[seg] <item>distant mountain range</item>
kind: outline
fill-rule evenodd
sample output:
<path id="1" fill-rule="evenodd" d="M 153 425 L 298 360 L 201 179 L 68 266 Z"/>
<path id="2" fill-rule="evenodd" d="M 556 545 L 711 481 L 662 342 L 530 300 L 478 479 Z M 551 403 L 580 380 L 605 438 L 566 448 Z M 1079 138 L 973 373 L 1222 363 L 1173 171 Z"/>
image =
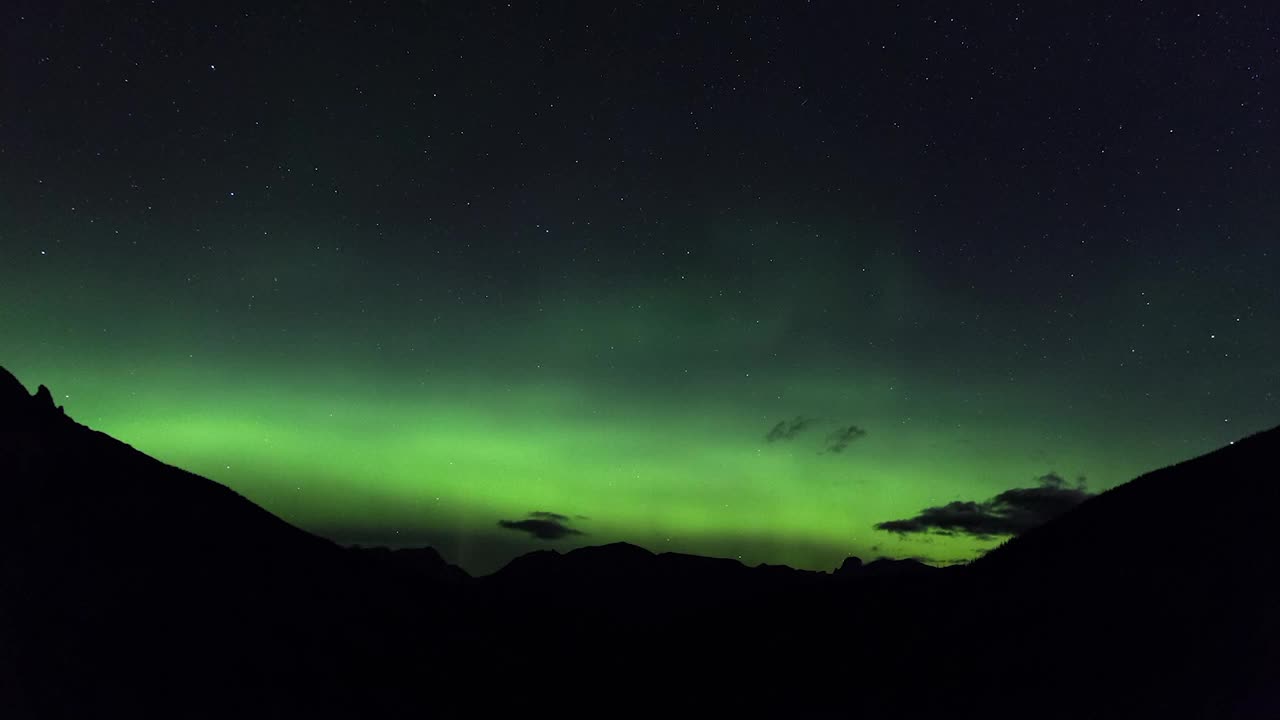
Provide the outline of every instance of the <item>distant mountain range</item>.
<path id="1" fill-rule="evenodd" d="M 43 385 L 34 394 L 0 368 L 0 717 L 461 717 L 637 714 L 796 717 L 1280 717 L 1280 590 L 1276 512 L 1280 504 L 1280 429 L 1270 430 L 1100 494 L 964 567 L 937 569 L 912 561 L 849 561 L 831 574 L 649 550 L 625 543 L 524 555 L 492 575 L 473 579 L 431 549 L 345 548 L 293 527 L 220 484 L 160 462 L 68 418 Z"/>

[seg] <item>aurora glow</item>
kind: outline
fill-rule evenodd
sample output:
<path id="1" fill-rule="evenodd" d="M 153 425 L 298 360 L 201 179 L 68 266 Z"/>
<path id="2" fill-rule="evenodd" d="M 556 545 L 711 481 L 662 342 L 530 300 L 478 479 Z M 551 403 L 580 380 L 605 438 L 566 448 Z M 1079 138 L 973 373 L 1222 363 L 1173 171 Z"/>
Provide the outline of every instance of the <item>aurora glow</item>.
<path id="1" fill-rule="evenodd" d="M 1182 162 L 1150 167 L 1168 132 L 1143 126 L 1125 138 L 1128 154 L 1051 184 L 1052 169 L 1081 149 L 1026 122 L 1001 141 L 979 129 L 996 107 L 983 104 L 956 119 L 977 142 L 960 141 L 939 124 L 900 131 L 888 106 L 856 128 L 842 120 L 858 103 L 840 83 L 861 82 L 870 97 L 888 98 L 879 81 L 786 63 L 787 83 L 752 65 L 735 100 L 715 95 L 700 76 L 696 93 L 628 87 L 627 76 L 666 57 L 642 49 L 571 93 L 581 67 L 500 73 L 457 60 L 455 27 L 425 22 L 408 2 L 392 25 L 373 19 L 349 37 L 337 18 L 308 18 L 308 32 L 349 49 L 346 66 L 299 40 L 284 66 L 265 65 L 266 44 L 233 49 L 235 32 L 163 63 L 139 47 L 110 56 L 140 59 L 131 75 L 73 33 L 27 17 L 35 46 L 3 51 L 23 77 L 22 102 L 5 104 L 9 170 L 0 180 L 0 362 L 28 384 L 47 383 L 74 418 L 169 462 L 225 483 L 293 523 L 344 542 L 434 546 L 472 572 L 487 572 L 524 550 L 624 540 L 651 547 L 829 570 L 847 555 L 965 560 L 993 543 L 955 537 L 900 537 L 871 527 L 950 500 L 987 497 L 1054 471 L 1099 490 L 1274 424 L 1278 350 L 1275 234 L 1274 169 L 1246 176 L 1197 144 L 1181 146 Z M 824 426 L 781 443 L 764 440 L 773 424 L 802 415 L 867 430 L 842 453 L 820 453 Z M 585 534 L 545 543 L 496 526 L 535 510 L 566 514 Z M 920 67 L 901 50 L 882 64 L 931 115 L 955 116 L 954 98 L 912 85 Z M 1148 117 L 1149 106 L 1106 103 L 1130 81 L 1120 73 L 1083 114 Z M 67 127 L 50 102 L 71 97 L 103 104 L 91 127 Z M 1277 151 L 1227 108 L 1228 150 Z M 1165 100 L 1166 123 L 1187 135 L 1208 132 L 1199 110 Z M 500 26 L 482 43 L 518 60 L 530 39 Z M 1018 147 L 1055 138 L 1022 179 L 1009 180 L 1026 159 Z M 636 28 L 597 23 L 633 39 L 669 21 L 646 12 Z M 1081 65 L 1057 70 L 1073 88 L 1103 82 Z M 689 131 L 674 117 L 690 102 L 708 127 Z M 71 62 L 90 76 L 67 88 L 54 83 Z M 51 69 L 37 61 L 43 43 L 63 48 Z M 739 109 L 785 107 L 755 125 Z M 747 33 L 722 30 L 730 45 L 753 52 Z M 977 83 L 977 70 L 959 69 L 952 81 Z M 618 116 L 601 120 L 600 103 L 616 103 Z M 661 120 L 629 108 L 643 98 Z M 1058 107 L 1047 89 L 1032 101 Z M 1084 200 L 1121 182 L 1103 201 Z"/>

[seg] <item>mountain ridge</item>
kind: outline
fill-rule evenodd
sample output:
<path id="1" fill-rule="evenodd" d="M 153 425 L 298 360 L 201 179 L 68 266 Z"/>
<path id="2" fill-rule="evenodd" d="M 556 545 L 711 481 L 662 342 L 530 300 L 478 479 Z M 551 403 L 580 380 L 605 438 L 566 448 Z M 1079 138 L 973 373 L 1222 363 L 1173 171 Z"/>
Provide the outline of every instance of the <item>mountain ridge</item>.
<path id="1" fill-rule="evenodd" d="M 1148 474 L 1099 495 L 968 565 L 939 570 L 911 561 L 849 559 L 831 574 L 650 550 L 626 543 L 526 554 L 491 575 L 471 578 L 430 549 L 345 548 L 294 527 L 218 483 L 162 463 L 109 436 L 80 425 L 55 406 L 47 389 L 30 394 L 9 372 L 0 371 L 0 592 L 0 708 L 10 717 L 73 717 L 133 714 L 223 717 L 228 714 L 418 717 L 427 707 L 443 717 L 501 713 L 544 714 L 523 700 L 562 685 L 599 700 L 628 697 L 634 711 L 695 707 L 753 715 L 1020 717 L 1132 716 L 1272 718 L 1280 707 L 1280 598 L 1274 586 L 1277 542 L 1271 533 L 1280 427 Z M 504 692 L 475 696 L 452 689 L 481 678 L 499 678 Z M 1196 544 L 1175 537 L 1189 516 L 1205 534 Z M 751 688 L 749 695 L 725 694 L 725 687 Z"/>

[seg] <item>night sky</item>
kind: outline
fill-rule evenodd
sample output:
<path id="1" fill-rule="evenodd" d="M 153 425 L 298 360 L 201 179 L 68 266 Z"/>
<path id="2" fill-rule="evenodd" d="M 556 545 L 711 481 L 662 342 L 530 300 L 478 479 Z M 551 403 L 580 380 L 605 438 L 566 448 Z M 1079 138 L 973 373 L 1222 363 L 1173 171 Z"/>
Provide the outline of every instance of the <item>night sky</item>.
<path id="1" fill-rule="evenodd" d="M 1019 497 L 1080 498 L 1280 422 L 1280 171 L 1280 12 L 1267 3 L 984 3 L 442 3 L 396 2 L 6 2 L 0 10 L 0 362 L 30 386 L 45 382 L 73 417 L 162 459 L 224 483 L 293 523 L 347 544 L 433 545 L 472 572 L 489 572 L 522 551 L 614 542 L 829 570 L 847 555 L 967 560 L 1020 529 Z M 949 510 L 972 509 L 980 522 L 931 522 Z"/>

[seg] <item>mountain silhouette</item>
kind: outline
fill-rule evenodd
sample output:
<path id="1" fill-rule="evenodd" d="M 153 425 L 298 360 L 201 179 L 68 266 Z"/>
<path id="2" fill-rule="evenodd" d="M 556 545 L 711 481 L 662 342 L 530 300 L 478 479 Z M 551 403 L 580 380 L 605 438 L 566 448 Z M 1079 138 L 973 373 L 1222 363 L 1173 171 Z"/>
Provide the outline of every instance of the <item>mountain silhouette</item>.
<path id="1" fill-rule="evenodd" d="M 938 570 L 913 560 L 847 560 L 831 574 L 651 550 L 624 543 L 523 555 L 492 575 L 472 578 L 431 549 L 345 548 L 292 526 L 223 485 L 160 462 L 67 416 L 42 385 L 34 394 L 0 368 L 0 717 L 460 717 L 583 713 L 819 717 L 1280 717 L 1280 601 L 1275 532 L 1280 429 L 1270 430 L 1099 494 L 966 566 Z"/>
<path id="2" fill-rule="evenodd" d="M 430 547 L 408 548 L 366 547 L 353 546 L 348 548 L 348 552 L 356 556 L 357 562 L 362 562 L 381 572 L 405 578 L 452 584 L 464 583 L 472 579 L 463 569 L 446 561 L 436 549 Z"/>
<path id="3" fill-rule="evenodd" d="M 1109 677 L 1098 678 L 1117 697 L 1143 687 L 1152 694 L 1168 688 L 1170 703 L 1188 702 L 1187 688 L 1200 688 L 1200 696 L 1190 695 L 1206 716 L 1226 717 L 1236 713 L 1280 717 L 1280 544 L 1276 531 L 1276 512 L 1280 505 L 1280 427 L 1242 439 L 1211 453 L 1147 474 L 1087 500 L 1054 520 L 1010 540 L 970 565 L 963 579 L 968 591 L 986 598 L 988 611 L 1015 625 L 1043 628 L 1039 637 L 1011 635 L 1010 652 L 1030 652 L 1029 643 L 1052 639 L 1059 651 L 1022 679 L 1026 693 L 1043 687 L 1046 672 L 1068 673 L 1071 658 L 1093 658 L 1094 672 L 1110 668 Z M 1168 710 L 1187 712 L 1186 705 Z"/>
<path id="4" fill-rule="evenodd" d="M 1034 575 L 1049 579 L 1083 573 L 1105 573 L 1116 576 L 1166 574 L 1189 579 L 1221 574 L 1223 581 L 1253 579 L 1260 571 L 1269 573 L 1280 566 L 1275 553 L 1255 553 L 1251 548 L 1274 548 L 1276 540 L 1272 526 L 1280 498 L 1276 461 L 1280 453 L 1280 427 L 1242 439 L 1214 452 L 1147 474 L 1090 499 L 1065 514 L 1002 545 L 974 564 L 984 573 Z"/>
<path id="5" fill-rule="evenodd" d="M 425 593 L 398 609 L 401 587 L 334 543 L 291 526 L 225 486 L 158 461 L 106 435 L 77 424 L 54 405 L 44 385 L 32 396 L 9 372 L 0 368 L 0 649 L 0 717 L 79 717 L 168 711 L 189 705 L 187 697 L 203 696 L 202 705 L 180 714 L 218 716 L 228 707 L 252 703 L 289 710 L 355 708 L 336 677 L 359 677 L 370 644 L 396 647 L 398 635 L 433 603 Z"/>
<path id="6" fill-rule="evenodd" d="M 519 557 L 483 581 L 492 585 L 542 583 L 548 583 L 560 586 L 588 584 L 596 588 L 613 587 L 629 592 L 636 592 L 637 586 L 675 584 L 689 589 L 705 586 L 709 589 L 726 589 L 733 586 L 765 582 L 776 582 L 784 578 L 796 581 L 823 579 L 827 574 L 781 566 L 762 565 L 749 567 L 736 560 L 669 552 L 658 553 L 624 542 L 599 546 L 581 547 L 562 554 L 554 550 L 542 550 Z"/>

